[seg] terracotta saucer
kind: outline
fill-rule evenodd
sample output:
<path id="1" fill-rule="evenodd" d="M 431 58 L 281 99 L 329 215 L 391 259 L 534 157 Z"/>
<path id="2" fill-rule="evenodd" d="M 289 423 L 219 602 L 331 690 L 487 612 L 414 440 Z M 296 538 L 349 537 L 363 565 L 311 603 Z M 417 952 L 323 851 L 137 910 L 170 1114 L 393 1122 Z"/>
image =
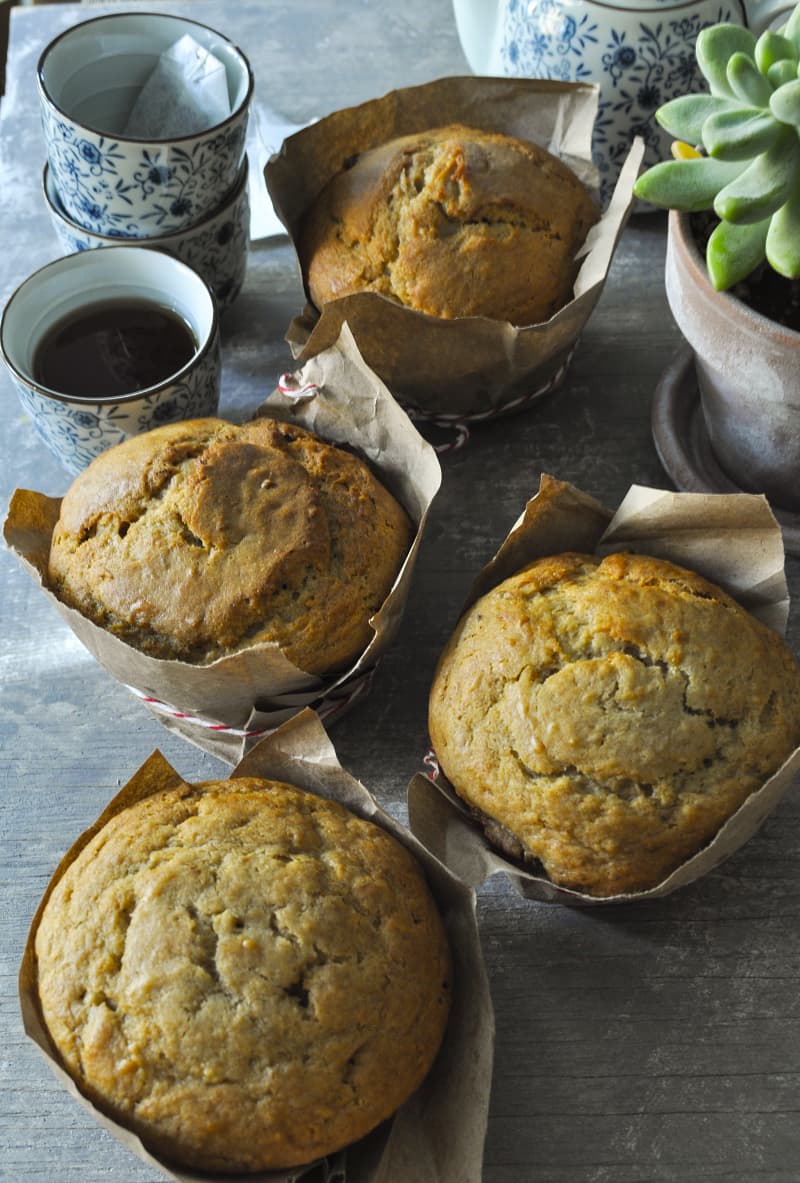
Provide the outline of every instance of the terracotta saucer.
<path id="1" fill-rule="evenodd" d="M 657 385 L 651 410 L 651 425 L 654 442 L 662 465 L 680 491 L 711 493 L 733 493 L 746 491 L 735 484 L 720 467 L 711 449 L 702 413 L 691 348 L 686 347 L 680 350 L 664 371 Z M 785 551 L 800 556 L 800 514 L 771 505 L 773 512 L 782 529 Z"/>

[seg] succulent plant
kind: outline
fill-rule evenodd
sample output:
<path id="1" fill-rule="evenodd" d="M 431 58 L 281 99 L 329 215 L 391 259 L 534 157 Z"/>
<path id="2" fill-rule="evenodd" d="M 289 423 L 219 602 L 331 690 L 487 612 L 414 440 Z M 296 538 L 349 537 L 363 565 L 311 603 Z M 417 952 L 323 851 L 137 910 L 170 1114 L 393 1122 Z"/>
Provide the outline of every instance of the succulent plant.
<path id="1" fill-rule="evenodd" d="M 800 276 L 800 3 L 780 31 L 767 30 L 758 37 L 739 25 L 721 23 L 701 30 L 696 42 L 697 62 L 711 93 L 682 95 L 660 107 L 655 119 L 680 142 L 673 145 L 673 160 L 661 162 L 642 174 L 634 188 L 636 196 L 651 204 L 691 212 L 713 209 L 720 220 L 707 243 L 706 262 L 710 279 L 716 290 L 724 290 L 748 276 L 764 259 L 778 273 L 792 280 Z"/>

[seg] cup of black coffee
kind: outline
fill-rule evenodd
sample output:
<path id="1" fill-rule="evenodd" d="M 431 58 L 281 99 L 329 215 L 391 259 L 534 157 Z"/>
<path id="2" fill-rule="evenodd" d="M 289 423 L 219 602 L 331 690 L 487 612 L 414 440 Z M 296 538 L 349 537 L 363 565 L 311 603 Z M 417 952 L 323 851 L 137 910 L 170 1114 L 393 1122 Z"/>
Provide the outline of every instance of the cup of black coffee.
<path id="1" fill-rule="evenodd" d="M 79 472 L 100 452 L 126 438 L 165 423 L 216 414 L 219 398 L 221 365 L 217 308 L 209 287 L 193 269 L 174 257 L 142 247 L 109 247 L 103 250 L 72 254 L 47 265 L 24 281 L 7 302 L 0 324 L 0 353 L 38 434 L 71 473 Z"/>

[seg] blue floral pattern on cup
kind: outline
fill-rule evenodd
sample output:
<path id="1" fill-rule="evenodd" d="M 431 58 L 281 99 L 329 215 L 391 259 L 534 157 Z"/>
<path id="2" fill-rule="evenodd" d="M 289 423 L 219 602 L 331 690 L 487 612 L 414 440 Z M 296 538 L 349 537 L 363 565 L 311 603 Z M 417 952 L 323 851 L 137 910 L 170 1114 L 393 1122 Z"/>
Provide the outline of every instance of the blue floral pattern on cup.
<path id="1" fill-rule="evenodd" d="M 161 391 L 128 401 L 87 403 L 80 406 L 38 393 L 11 375 L 24 408 L 28 413 L 38 435 L 69 472 L 77 474 L 103 451 L 128 437 L 167 423 L 215 414 L 218 406 L 220 370 L 219 343 L 216 339 L 203 362 L 191 370 L 184 381 L 173 383 Z"/>
<path id="2" fill-rule="evenodd" d="M 722 1 L 714 12 L 704 8 L 703 15 L 685 8 L 676 10 L 668 4 L 646 16 L 621 9 L 617 19 L 612 8 L 605 9 L 602 30 L 597 20 L 571 0 L 537 0 L 535 7 L 519 0 L 509 0 L 500 57 L 506 75 L 584 82 L 600 81 L 601 91 L 592 144 L 594 160 L 600 172 L 602 201 L 607 203 L 634 136 L 641 136 L 646 144 L 645 165 L 653 164 L 668 155 L 670 139 L 655 123 L 655 110 L 673 96 L 705 89 L 702 77 L 696 69 L 694 53 L 696 38 L 701 29 L 724 20 L 742 24 L 742 10 L 738 0 Z"/>
<path id="3" fill-rule="evenodd" d="M 199 221 L 218 205 L 234 186 L 243 160 L 246 132 L 246 112 L 215 133 L 195 138 L 189 148 L 155 144 L 141 145 L 132 159 L 132 143 L 80 129 L 43 103 L 41 114 L 50 167 L 66 213 L 78 224 L 94 232 L 122 238 L 134 238 L 177 232 Z"/>
<path id="4" fill-rule="evenodd" d="M 219 307 L 227 307 L 237 298 L 245 278 L 249 240 L 250 207 L 245 162 L 244 175 L 230 198 L 217 212 L 198 225 L 168 236 L 159 236 L 149 241 L 140 239 L 114 240 L 115 245 L 152 245 L 182 260 L 199 273 L 213 291 Z M 61 202 L 47 167 L 43 184 L 51 219 L 64 252 L 69 253 L 111 245 L 104 236 L 90 228 L 84 229 L 65 218 Z"/>

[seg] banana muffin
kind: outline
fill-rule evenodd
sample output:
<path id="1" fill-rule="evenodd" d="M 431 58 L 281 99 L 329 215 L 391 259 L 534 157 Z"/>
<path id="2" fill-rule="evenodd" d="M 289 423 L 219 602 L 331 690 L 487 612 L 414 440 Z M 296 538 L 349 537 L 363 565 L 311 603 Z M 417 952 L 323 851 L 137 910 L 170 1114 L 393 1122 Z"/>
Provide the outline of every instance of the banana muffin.
<path id="1" fill-rule="evenodd" d="M 91 838 L 57 882 L 43 909 L 35 938 L 36 980 L 42 1016 L 61 1062 L 90 1102 L 139 1136 L 158 1157 L 207 1171 L 252 1172 L 307 1163 L 356 1141 L 393 1113 L 421 1083 L 437 1054 L 447 1021 L 451 994 L 451 959 L 443 923 L 416 858 L 390 834 L 334 802 L 282 783 L 249 777 L 165 789 L 116 814 Z"/>
<path id="2" fill-rule="evenodd" d="M 484 316 L 521 326 L 544 322 L 569 300 L 578 267 L 574 256 L 600 213 L 588 190 L 567 165 L 540 146 L 503 134 L 452 125 L 394 139 L 360 155 L 331 180 L 307 212 L 298 237 L 298 252 L 312 300 L 319 309 L 331 300 L 362 291 L 377 292 L 412 308 L 441 318 Z"/>
<path id="3" fill-rule="evenodd" d="M 409 516 L 359 457 L 324 441 L 299 426 L 264 418 L 238 425 L 210 418 L 167 425 L 127 440 L 99 456 L 75 480 L 63 500 L 49 555 L 48 584 L 60 600 L 138 649 L 156 657 L 203 664 L 259 642 L 275 642 L 295 665 L 311 674 L 329 674 L 356 659 L 374 635 L 369 622 L 390 591 L 414 536 Z"/>
<path id="4" fill-rule="evenodd" d="M 660 558 L 615 553 L 605 558 L 564 554 L 537 560 L 491 590 L 467 610 L 439 660 L 430 695 L 428 727 L 443 772 L 483 823 L 488 839 L 513 858 L 540 864 L 552 882 L 597 897 L 636 892 L 655 886 L 713 837 L 726 820 L 783 762 L 800 742 L 800 668 L 782 639 L 713 584 Z"/>

